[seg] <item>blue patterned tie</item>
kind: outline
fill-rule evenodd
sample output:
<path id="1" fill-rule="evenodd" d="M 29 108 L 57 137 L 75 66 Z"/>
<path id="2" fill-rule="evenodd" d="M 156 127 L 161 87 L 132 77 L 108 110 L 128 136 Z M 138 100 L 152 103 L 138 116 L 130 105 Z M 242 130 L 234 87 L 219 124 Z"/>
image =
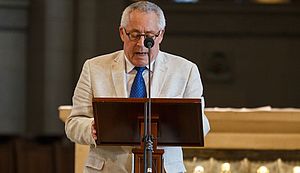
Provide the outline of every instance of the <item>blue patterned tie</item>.
<path id="1" fill-rule="evenodd" d="M 143 72 L 146 68 L 147 67 L 137 67 L 133 68 L 137 71 L 137 73 L 135 77 L 131 88 L 130 97 L 133 98 L 145 98 L 147 96 L 145 82 L 142 74 Z"/>

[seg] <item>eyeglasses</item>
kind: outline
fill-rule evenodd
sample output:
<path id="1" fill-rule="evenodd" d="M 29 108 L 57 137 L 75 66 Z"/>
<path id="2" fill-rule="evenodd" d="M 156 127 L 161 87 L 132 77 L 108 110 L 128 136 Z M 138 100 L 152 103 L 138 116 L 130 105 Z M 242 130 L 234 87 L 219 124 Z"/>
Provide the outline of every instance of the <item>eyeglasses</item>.
<path id="1" fill-rule="evenodd" d="M 135 32 L 128 32 L 128 34 L 125 28 L 123 28 L 125 32 L 129 39 L 129 40 L 133 41 L 137 41 L 140 40 L 140 39 L 143 35 L 146 38 L 150 37 L 151 38 L 154 40 L 160 35 L 161 31 L 161 30 L 156 33 L 157 34 L 153 33 L 149 32 L 150 33 L 142 33 L 134 31 Z"/>

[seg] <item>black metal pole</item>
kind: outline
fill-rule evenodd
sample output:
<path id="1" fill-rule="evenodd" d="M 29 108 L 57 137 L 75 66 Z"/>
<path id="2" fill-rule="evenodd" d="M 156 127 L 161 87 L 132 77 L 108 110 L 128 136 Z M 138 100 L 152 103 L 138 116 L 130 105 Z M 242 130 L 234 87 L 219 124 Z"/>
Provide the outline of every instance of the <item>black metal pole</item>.
<path id="1" fill-rule="evenodd" d="M 147 157 L 147 144 L 148 128 L 148 119 L 147 121 L 148 115 L 148 104 L 146 101 L 144 104 L 144 135 L 143 139 L 144 143 L 144 173 L 147 173 L 148 164 L 147 161 L 148 160 Z"/>
<path id="2" fill-rule="evenodd" d="M 147 49 L 148 47 L 148 65 L 149 67 L 148 72 L 149 70 L 148 77 L 148 100 L 145 104 L 145 109 L 144 122 L 145 126 L 144 131 L 145 129 L 144 140 L 144 173 L 152 173 L 152 162 L 153 142 L 153 138 L 151 132 L 151 56 L 151 48 L 153 47 L 154 43 L 154 42 L 153 38 L 149 37 L 146 37 L 144 41 L 144 45 Z"/>
<path id="3" fill-rule="evenodd" d="M 151 51 L 151 47 L 148 47 L 148 62 L 149 66 L 148 81 L 148 109 L 147 107 L 148 113 L 148 117 L 147 115 L 148 121 L 148 128 L 147 145 L 147 160 L 148 158 L 147 165 L 147 173 L 152 173 L 152 158 L 153 146 L 153 142 L 151 130 L 151 63 L 150 59 Z"/>

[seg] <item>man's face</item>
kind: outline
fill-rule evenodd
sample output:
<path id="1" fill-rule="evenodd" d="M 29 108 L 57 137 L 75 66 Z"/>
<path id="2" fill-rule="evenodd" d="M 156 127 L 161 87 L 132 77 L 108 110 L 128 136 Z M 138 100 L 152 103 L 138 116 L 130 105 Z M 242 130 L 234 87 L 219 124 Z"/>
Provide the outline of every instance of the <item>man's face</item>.
<path id="1" fill-rule="evenodd" d="M 156 35 L 154 41 L 154 45 L 151 49 L 150 60 L 151 61 L 156 57 L 159 51 L 159 47 L 161 42 L 162 42 L 164 31 L 160 31 L 158 25 L 159 20 L 156 14 L 152 12 L 150 13 L 146 13 L 135 10 L 135 11 L 131 12 L 129 16 L 129 20 L 127 26 L 119 29 L 120 36 L 123 42 L 123 48 L 126 56 L 129 60 L 134 66 L 146 66 L 148 63 L 148 54 L 147 56 L 148 49 L 143 44 L 145 37 L 143 36 L 136 40 L 130 39 L 128 35 L 130 33 L 131 36 L 135 36 L 141 34 L 152 35 Z"/>

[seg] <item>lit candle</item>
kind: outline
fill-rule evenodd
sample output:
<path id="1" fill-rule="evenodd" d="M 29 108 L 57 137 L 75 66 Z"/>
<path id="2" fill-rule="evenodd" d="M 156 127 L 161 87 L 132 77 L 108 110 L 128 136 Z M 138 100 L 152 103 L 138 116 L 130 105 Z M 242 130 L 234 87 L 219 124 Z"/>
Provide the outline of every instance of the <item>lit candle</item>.
<path id="1" fill-rule="evenodd" d="M 197 165 L 199 166 L 196 166 L 193 173 L 204 173 L 204 169 L 201 165 Z"/>
<path id="2" fill-rule="evenodd" d="M 293 169 L 293 173 L 300 173 L 300 166 L 295 166 Z"/>
<path id="3" fill-rule="evenodd" d="M 262 166 L 258 168 L 257 173 L 269 173 L 269 171 L 267 167 L 263 166 Z"/>
<path id="4" fill-rule="evenodd" d="M 224 173 L 229 173 L 230 171 L 230 164 L 228 163 L 223 163 L 221 166 L 221 172 Z"/>

